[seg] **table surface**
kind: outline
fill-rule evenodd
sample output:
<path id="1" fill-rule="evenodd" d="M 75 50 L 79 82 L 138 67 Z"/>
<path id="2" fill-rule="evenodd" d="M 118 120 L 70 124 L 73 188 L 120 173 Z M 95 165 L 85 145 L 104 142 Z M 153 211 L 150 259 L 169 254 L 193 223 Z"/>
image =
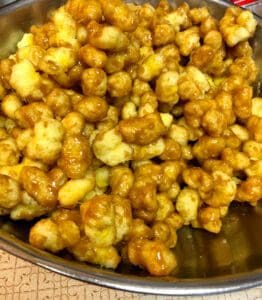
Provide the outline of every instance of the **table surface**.
<path id="1" fill-rule="evenodd" d="M 67 300 L 79 300 L 83 299 L 92 300 L 169 300 L 173 299 L 178 300 L 256 300 L 262 300 L 262 287 L 229 294 L 225 294 L 212 296 L 196 297 L 172 297 L 147 295 L 131 293 L 105 288 L 85 283 L 65 277 L 49 271 L 13 256 L 1 250 L 0 251 L 0 300 L 42 300 L 46 299 Z"/>

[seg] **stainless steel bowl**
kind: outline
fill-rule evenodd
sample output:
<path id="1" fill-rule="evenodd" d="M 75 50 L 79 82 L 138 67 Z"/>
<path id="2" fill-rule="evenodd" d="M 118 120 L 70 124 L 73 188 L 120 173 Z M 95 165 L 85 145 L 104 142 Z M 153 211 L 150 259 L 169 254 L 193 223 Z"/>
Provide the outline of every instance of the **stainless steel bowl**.
<path id="1" fill-rule="evenodd" d="M 76 279 L 113 288 L 136 292 L 171 295 L 200 295 L 227 292 L 262 285 L 262 241 L 261 237 L 262 223 L 262 206 L 254 207 L 233 204 L 228 215 L 224 221 L 223 229 L 220 234 L 216 235 L 200 230 L 184 227 L 178 233 L 178 243 L 175 251 L 177 255 L 179 267 L 177 272 L 171 276 L 159 278 L 152 277 L 137 268 L 122 264 L 116 271 L 107 270 L 86 264 L 74 261 L 66 254 L 59 257 L 34 248 L 28 244 L 27 240 L 30 223 L 22 222 L 13 222 L 4 217 L 0 217 L 0 248 L 45 268 Z M 0 34 L 1 38 L 0 49 L 0 57 L 4 57 L 15 50 L 15 44 L 31 24 L 43 22 L 48 11 L 60 5 L 64 1 L 54 0 L 22 0 L 0 10 Z M 189 0 L 189 4 L 194 7 L 207 5 L 217 17 L 221 16 L 227 4 L 218 0 L 209 1 Z M 253 42 L 255 50 L 255 58 L 258 64 L 262 66 L 262 32 L 260 19 L 260 25 Z M 171 4 L 178 4 L 183 1 L 177 0 Z M 259 79 L 262 80 L 262 70 L 260 69 Z M 257 85 L 256 93 L 259 93 L 259 85 Z M 150 1 L 154 4 L 157 1 Z M 135 1 L 140 3 L 145 1 Z"/>

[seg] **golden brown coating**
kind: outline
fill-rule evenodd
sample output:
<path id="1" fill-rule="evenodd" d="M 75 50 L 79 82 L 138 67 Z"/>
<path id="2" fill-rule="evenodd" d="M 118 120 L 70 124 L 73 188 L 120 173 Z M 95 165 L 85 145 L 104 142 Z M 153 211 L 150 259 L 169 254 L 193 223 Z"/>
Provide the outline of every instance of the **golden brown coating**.
<path id="1" fill-rule="evenodd" d="M 145 178 L 137 179 L 134 183 L 130 191 L 129 196 L 134 215 L 134 216 L 142 219 L 148 222 L 152 221 L 155 218 L 158 207 L 158 203 L 156 197 L 156 184 L 150 180 L 149 180 Z"/>
<path id="2" fill-rule="evenodd" d="M 257 22 L 250 11 L 243 11 L 238 7 L 231 7 L 226 10 L 224 17 L 220 20 L 220 30 L 223 35 L 224 40 L 226 41 L 227 45 L 231 47 L 234 46 L 240 42 L 245 41 L 251 37 L 252 37 L 255 31 L 256 26 Z"/>
<path id="3" fill-rule="evenodd" d="M 79 54 L 80 58 L 84 63 L 93 68 L 103 68 L 106 66 L 107 60 L 107 56 L 105 52 L 96 48 L 88 44 L 79 49 Z"/>
<path id="4" fill-rule="evenodd" d="M 154 141 L 159 137 L 165 133 L 166 129 L 160 117 L 159 113 L 152 113 L 142 117 L 131 118 L 126 120 L 122 120 L 119 124 L 119 129 L 121 134 L 126 142 L 130 143 L 134 143 L 140 145 L 146 145 Z"/>
<path id="5" fill-rule="evenodd" d="M 123 31 L 134 31 L 136 28 L 138 24 L 138 18 L 136 12 L 129 8 L 128 5 L 120 0 L 113 0 L 109 2 L 106 0 L 99 0 L 101 4 L 103 10 L 103 14 L 107 22 L 119 28 Z"/>
<path id="6" fill-rule="evenodd" d="M 83 93 L 87 96 L 104 96 L 106 92 L 107 86 L 107 78 L 106 74 L 102 69 L 96 68 L 89 68 L 84 71 L 82 75 L 82 87 Z"/>
<path id="7" fill-rule="evenodd" d="M 200 168 L 198 167 L 192 167 L 194 168 L 189 168 L 183 171 L 183 179 L 185 182 L 189 187 L 197 190 L 201 198 L 204 199 L 207 197 L 213 188 L 213 180 L 211 176 L 206 172 Z"/>
<path id="8" fill-rule="evenodd" d="M 69 249 L 70 252 L 74 255 L 77 260 L 82 261 L 90 262 L 90 263 L 99 265 L 104 267 L 109 268 L 115 269 L 119 263 L 121 259 L 115 247 L 111 246 L 104 247 L 100 247 L 96 245 L 95 245 L 87 238 L 85 237 L 80 239 L 78 243 Z"/>
<path id="9" fill-rule="evenodd" d="M 60 220 L 58 224 L 54 220 L 47 218 L 48 219 L 43 219 L 36 223 L 32 228 L 30 232 L 29 239 L 30 243 L 36 247 L 41 249 L 45 249 L 55 253 L 60 251 L 66 247 L 71 247 L 77 243 L 80 238 L 80 234 L 79 229 L 75 222 L 68 220 Z"/>
<path id="10" fill-rule="evenodd" d="M 128 39 L 127 37 L 118 27 L 106 25 L 102 25 L 98 23 L 95 21 L 90 21 L 87 27 L 88 36 L 88 40 L 91 45 L 99 49 L 106 50 L 115 50 L 117 51 L 125 49 L 128 45 Z"/>
<path id="11" fill-rule="evenodd" d="M 55 188 L 52 184 L 52 182 L 48 176 L 45 172 L 35 167 L 25 167 L 22 169 L 20 181 L 22 182 L 23 187 L 27 193 L 35 199 L 41 205 L 48 207 L 53 207 L 56 205 L 57 199 L 57 193 Z"/>
<path id="12" fill-rule="evenodd" d="M 32 132 L 30 129 L 23 131 L 19 137 L 24 138 L 22 145 L 23 152 L 25 156 L 30 158 L 34 160 L 39 160 L 46 164 L 51 165 L 57 160 L 59 156 L 62 149 L 62 141 L 64 134 L 64 130 L 62 124 L 58 120 L 52 119 L 48 119 L 36 123 Z"/>
<path id="13" fill-rule="evenodd" d="M 21 107 L 16 110 L 15 114 L 15 118 L 20 126 L 24 128 L 28 128 L 33 127 L 38 122 L 44 120 L 51 119 L 53 118 L 53 114 L 51 110 L 45 103 L 41 102 L 33 102 L 35 103 L 28 104 Z"/>
<path id="14" fill-rule="evenodd" d="M 237 189 L 236 200 L 239 201 L 243 202 L 247 201 L 248 202 L 252 205 L 256 205 L 257 201 L 261 200 L 262 194 L 262 180 L 261 176 L 250 176 L 246 181 L 242 181 L 238 186 Z"/>
<path id="15" fill-rule="evenodd" d="M 57 88 L 55 89 L 53 89 L 51 93 L 49 93 L 46 99 L 46 103 L 51 110 L 54 114 L 55 116 L 62 117 L 66 116 L 70 111 L 71 109 L 71 103 L 69 95 L 63 89 Z"/>
<path id="16" fill-rule="evenodd" d="M 0 192 L 1 196 L 0 205 L 1 209 L 10 209 L 16 206 L 21 200 L 20 187 L 18 182 L 10 177 L 9 177 L 5 175 L 0 175 Z"/>
<path id="17" fill-rule="evenodd" d="M 71 15 L 77 22 L 85 24 L 93 20 L 98 22 L 102 20 L 102 10 L 99 1 L 93 0 L 87 0 L 89 1 L 81 0 L 69 0 L 66 5 L 65 7 L 68 13 L 72 14 Z"/>
<path id="18" fill-rule="evenodd" d="M 82 135 L 67 135 L 64 140 L 61 155 L 58 161 L 58 166 L 63 170 L 67 177 L 71 178 L 76 179 L 83 177 L 91 163 L 92 155 L 89 144 L 88 139 Z"/>
<path id="19" fill-rule="evenodd" d="M 131 188 L 132 188 L 134 180 L 134 177 L 132 172 L 128 167 L 122 166 L 118 166 L 113 168 L 112 167 L 110 174 L 110 186 L 112 190 L 112 194 L 114 194 L 118 195 L 122 197 L 127 197 Z"/>
<path id="20" fill-rule="evenodd" d="M 221 153 L 225 147 L 225 142 L 223 138 L 219 137 L 215 138 L 207 136 L 202 136 L 193 147 L 193 155 L 200 161 L 207 159 L 214 158 L 218 157 Z"/>
<path id="21" fill-rule="evenodd" d="M 15 94 L 13 93 L 11 93 L 3 97 L 1 104 L 1 109 L 4 115 L 11 119 L 15 119 L 16 117 L 15 113 L 22 105 L 21 99 Z"/>
<path id="22" fill-rule="evenodd" d="M 198 219 L 202 227 L 207 230 L 213 233 L 217 233 L 220 232 L 222 224 L 220 212 L 221 211 L 217 208 L 207 207 L 205 208 L 201 208 L 199 212 Z"/>
<path id="23" fill-rule="evenodd" d="M 4 136 L 4 139 L 0 140 L 0 166 L 5 166 L 7 165 L 12 166 L 17 164 L 19 160 L 20 156 L 20 153 L 16 143 L 14 139 L 10 137 L 5 138 Z"/>
<path id="24" fill-rule="evenodd" d="M 262 141 L 262 117 L 256 116 L 257 115 L 253 115 L 248 119 L 247 126 L 247 127 L 249 131 L 251 137 L 257 142 L 261 143 Z"/>
<path id="25" fill-rule="evenodd" d="M 161 160 L 167 161 L 168 160 L 179 160 L 181 157 L 181 147 L 179 143 L 174 140 L 168 138 L 166 139 L 165 140 L 165 148 L 163 153 L 159 156 Z"/>
<path id="26" fill-rule="evenodd" d="M 130 75 L 126 72 L 118 72 L 108 77 L 108 91 L 112 97 L 122 97 L 128 95 L 132 89 L 132 81 Z"/>
<path id="27" fill-rule="evenodd" d="M 88 97 L 85 97 L 81 100 L 74 106 L 75 110 L 82 114 L 87 122 L 96 122 L 100 121 L 106 117 L 108 109 L 108 105 L 106 101 L 102 98 L 92 96 Z"/>
<path id="28" fill-rule="evenodd" d="M 134 239 L 138 238 L 145 239 L 151 239 L 153 236 L 153 232 L 151 228 L 152 227 L 147 226 L 143 220 L 137 218 L 132 220 L 132 224 L 131 229 L 129 235 L 129 239 Z"/>
<path id="29" fill-rule="evenodd" d="M 167 248 L 162 242 L 158 241 L 152 241 L 144 239 L 137 239 L 131 240 L 128 244 L 128 257 L 131 263 L 145 268 L 149 271 L 151 275 L 158 276 L 164 276 L 170 274 L 175 268 L 177 264 L 175 256 L 172 251 Z"/>
<path id="30" fill-rule="evenodd" d="M 62 120 L 62 124 L 67 134 L 81 134 L 83 131 L 85 127 L 85 120 L 84 116 L 80 113 L 76 112 L 69 112 Z"/>
<path id="31" fill-rule="evenodd" d="M 95 196 L 83 204 L 81 205 L 80 209 L 82 221 L 84 225 L 85 234 L 90 240 L 94 244 L 98 246 L 104 247 L 117 244 L 125 238 L 129 233 L 131 226 L 132 217 L 131 216 L 131 209 L 129 201 L 127 199 L 117 196 L 102 195 L 98 196 Z"/>

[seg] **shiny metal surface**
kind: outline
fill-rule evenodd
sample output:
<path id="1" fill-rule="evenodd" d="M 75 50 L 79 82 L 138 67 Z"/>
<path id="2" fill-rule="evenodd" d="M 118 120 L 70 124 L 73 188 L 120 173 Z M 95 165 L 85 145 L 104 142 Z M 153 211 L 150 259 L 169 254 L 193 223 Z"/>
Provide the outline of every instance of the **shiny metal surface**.
<path id="1" fill-rule="evenodd" d="M 18 1 L 16 0 L 0 0 L 0 8 L 5 6 L 9 4 Z"/>
<path id="2" fill-rule="evenodd" d="M 122 264 L 116 271 L 107 270 L 74 261 L 66 253 L 61 253 L 60 257 L 41 251 L 30 246 L 27 242 L 27 235 L 30 224 L 23 222 L 11 222 L 8 218 L 0 217 L 0 248 L 20 257 L 56 272 L 84 281 L 115 288 L 136 292 L 171 295 L 198 295 L 227 292 L 262 285 L 262 241 L 261 237 L 262 223 L 262 205 L 256 208 L 243 205 L 232 205 L 229 215 L 225 219 L 221 234 L 214 235 L 204 231 L 185 227 L 178 232 L 178 243 L 175 251 L 177 255 L 179 266 L 176 272 L 171 276 L 161 278 L 151 277 L 137 268 Z M 1 39 L 0 56 L 4 57 L 15 50 L 15 44 L 32 23 L 43 23 L 44 17 L 49 10 L 59 5 L 63 1 L 53 0 L 21 0 L 14 5 L 8 6 L 0 10 L 0 33 Z M 200 6 L 207 5 L 218 18 L 222 14 L 226 4 L 218 0 L 213 1 L 189 0 L 190 6 Z M 255 57 L 258 64 L 262 66 L 262 38 L 261 19 L 260 27 L 253 42 L 255 49 Z M 262 79 L 261 67 L 258 79 Z M 184 1 L 176 0 L 176 5 Z M 260 88 L 257 84 L 257 94 Z"/>

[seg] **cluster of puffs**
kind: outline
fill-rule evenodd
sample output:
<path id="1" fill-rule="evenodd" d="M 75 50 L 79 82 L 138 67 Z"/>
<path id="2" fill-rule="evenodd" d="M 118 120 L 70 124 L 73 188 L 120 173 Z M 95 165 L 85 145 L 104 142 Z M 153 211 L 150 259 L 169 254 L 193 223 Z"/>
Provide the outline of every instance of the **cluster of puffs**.
<path id="1" fill-rule="evenodd" d="M 18 44 L 17 52 L 0 62 L 0 93 L 1 105 L 0 128 L 0 215 L 9 215 L 12 220 L 29 220 L 43 216 L 31 229 L 29 239 L 31 245 L 56 253 L 66 248 L 76 259 L 114 269 L 122 260 L 146 269 L 150 274 L 158 276 L 170 274 L 178 265 L 172 249 L 176 246 L 178 229 L 185 225 L 218 233 L 231 202 L 235 200 L 256 205 L 262 196 L 262 98 L 253 98 L 252 83 L 256 80 L 257 68 L 252 57 L 252 49 L 247 40 L 255 34 L 256 20 L 249 11 L 234 7 L 228 8 L 220 21 L 216 20 L 205 7 L 191 9 L 185 3 L 175 9 L 170 7 L 167 0 L 161 0 L 156 8 L 148 3 L 142 5 L 126 4 L 119 0 L 69 0 L 66 4 L 51 13 L 48 22 L 40 26 L 32 26 L 30 33 L 26 33 Z"/>

